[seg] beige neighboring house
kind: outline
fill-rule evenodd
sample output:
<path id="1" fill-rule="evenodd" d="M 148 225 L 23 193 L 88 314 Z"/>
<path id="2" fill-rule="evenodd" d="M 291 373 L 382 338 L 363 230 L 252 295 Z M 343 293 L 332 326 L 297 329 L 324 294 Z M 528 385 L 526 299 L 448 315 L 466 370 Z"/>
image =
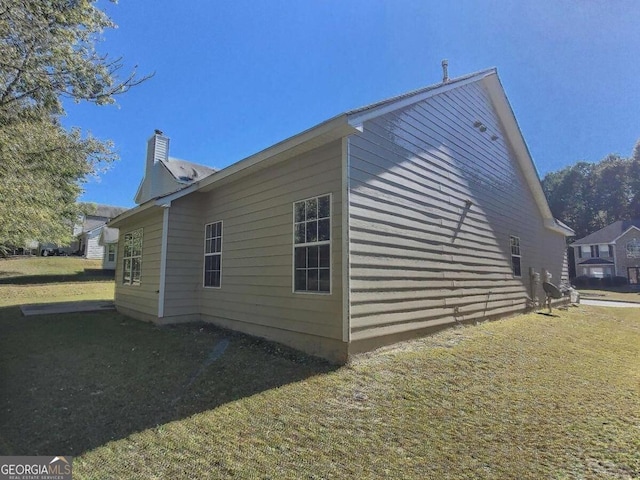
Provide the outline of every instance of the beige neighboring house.
<path id="1" fill-rule="evenodd" d="M 619 276 L 626 277 L 630 285 L 640 285 L 640 218 L 630 220 L 619 220 L 581 239 L 577 240 L 570 245 L 574 250 L 575 270 L 577 276 L 583 276 L 601 278 Z"/>
<path id="2" fill-rule="evenodd" d="M 533 162 L 495 69 L 489 69 L 423 88 L 336 116 L 170 194 L 147 199 L 109 223 L 120 231 L 117 253 L 115 301 L 120 313 L 157 323 L 204 321 L 282 343 L 342 363 L 350 355 L 455 324 L 516 314 L 530 309 L 544 293 L 534 273 L 548 272 L 556 284 L 567 280 L 565 237 L 574 233 L 552 217 Z M 148 144 L 147 173 L 150 169 L 149 159 L 167 158 L 168 139 L 157 131 Z"/>

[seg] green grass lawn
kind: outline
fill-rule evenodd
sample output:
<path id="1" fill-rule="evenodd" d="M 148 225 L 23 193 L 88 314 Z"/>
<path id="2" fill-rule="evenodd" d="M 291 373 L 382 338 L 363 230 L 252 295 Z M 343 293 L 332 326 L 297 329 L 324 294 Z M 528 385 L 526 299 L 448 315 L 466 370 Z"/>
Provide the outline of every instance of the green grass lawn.
<path id="1" fill-rule="evenodd" d="M 0 307 L 0 455 L 74 455 L 74 479 L 170 478 L 292 478 L 435 478 L 628 479 L 640 477 L 640 321 L 637 310 L 589 307 L 554 310 L 554 316 L 533 314 L 451 330 L 359 357 L 347 366 L 338 368 L 279 346 L 208 326 L 194 325 L 161 328 L 109 312 L 23 318 L 14 306 Z"/>
<path id="2" fill-rule="evenodd" d="M 101 260 L 88 260 L 77 257 L 20 257 L 9 259 L 0 259 L 0 307 L 30 303 L 60 302 L 82 300 L 109 300 L 114 298 L 114 280 L 94 272 L 101 267 Z M 85 268 L 91 272 L 85 274 Z"/>

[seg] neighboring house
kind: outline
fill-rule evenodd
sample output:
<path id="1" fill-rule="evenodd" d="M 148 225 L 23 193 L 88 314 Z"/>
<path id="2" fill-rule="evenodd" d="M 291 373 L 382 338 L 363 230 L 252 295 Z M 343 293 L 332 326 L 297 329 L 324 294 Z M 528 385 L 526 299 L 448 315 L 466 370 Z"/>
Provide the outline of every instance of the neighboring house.
<path id="1" fill-rule="evenodd" d="M 630 284 L 635 285 L 640 284 L 640 219 L 617 221 L 585 237 L 574 242 L 569 246 L 573 248 L 577 276 L 584 276 L 601 278 L 619 276 L 627 277 Z"/>
<path id="2" fill-rule="evenodd" d="M 103 270 L 116 270 L 117 254 L 117 247 L 119 236 L 119 230 L 116 228 L 111 228 L 104 226 L 101 230 L 99 241 L 99 244 L 104 247 L 103 264 Z"/>
<path id="3" fill-rule="evenodd" d="M 127 211 L 127 208 L 97 204 L 91 213 L 82 216 L 74 227 L 74 235 L 78 244 L 75 250 L 84 257 L 90 259 L 103 259 L 105 255 L 105 250 L 104 246 L 100 244 L 100 237 L 103 229 L 109 220 Z"/>
<path id="4" fill-rule="evenodd" d="M 344 113 L 212 174 L 172 194 L 151 199 L 109 222 L 121 231 L 117 254 L 115 301 L 120 313 L 158 323 L 204 321 L 276 341 L 341 363 L 352 354 L 460 323 L 515 314 L 532 308 L 544 292 L 533 273 L 549 273 L 556 284 L 567 280 L 565 238 L 574 232 L 553 219 L 532 160 L 495 69 L 491 69 L 450 80 Z M 152 149 L 169 143 L 158 133 L 150 140 L 148 158 L 167 155 Z"/>

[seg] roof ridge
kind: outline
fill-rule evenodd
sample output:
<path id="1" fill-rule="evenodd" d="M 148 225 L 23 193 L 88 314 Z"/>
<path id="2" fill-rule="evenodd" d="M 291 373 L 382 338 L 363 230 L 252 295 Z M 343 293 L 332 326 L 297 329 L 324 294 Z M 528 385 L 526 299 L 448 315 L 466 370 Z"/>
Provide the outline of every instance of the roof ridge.
<path id="1" fill-rule="evenodd" d="M 401 99 L 408 98 L 412 96 L 427 92 L 440 87 L 453 84 L 473 78 L 475 76 L 486 75 L 492 73 L 497 73 L 497 67 L 492 67 L 450 79 L 445 83 L 442 82 L 436 83 L 394 96 L 354 109 L 347 111 L 343 114 L 350 115 L 372 109 Z"/>

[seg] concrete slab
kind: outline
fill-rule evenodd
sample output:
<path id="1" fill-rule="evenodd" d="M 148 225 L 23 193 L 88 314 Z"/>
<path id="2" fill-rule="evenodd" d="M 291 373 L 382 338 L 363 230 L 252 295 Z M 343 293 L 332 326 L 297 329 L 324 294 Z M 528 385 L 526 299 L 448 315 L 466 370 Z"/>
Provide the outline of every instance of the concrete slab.
<path id="1" fill-rule="evenodd" d="M 113 301 L 78 301 L 76 302 L 66 302 L 43 304 L 22 305 L 20 308 L 24 316 L 46 315 L 53 314 L 83 312 L 116 310 Z"/>

